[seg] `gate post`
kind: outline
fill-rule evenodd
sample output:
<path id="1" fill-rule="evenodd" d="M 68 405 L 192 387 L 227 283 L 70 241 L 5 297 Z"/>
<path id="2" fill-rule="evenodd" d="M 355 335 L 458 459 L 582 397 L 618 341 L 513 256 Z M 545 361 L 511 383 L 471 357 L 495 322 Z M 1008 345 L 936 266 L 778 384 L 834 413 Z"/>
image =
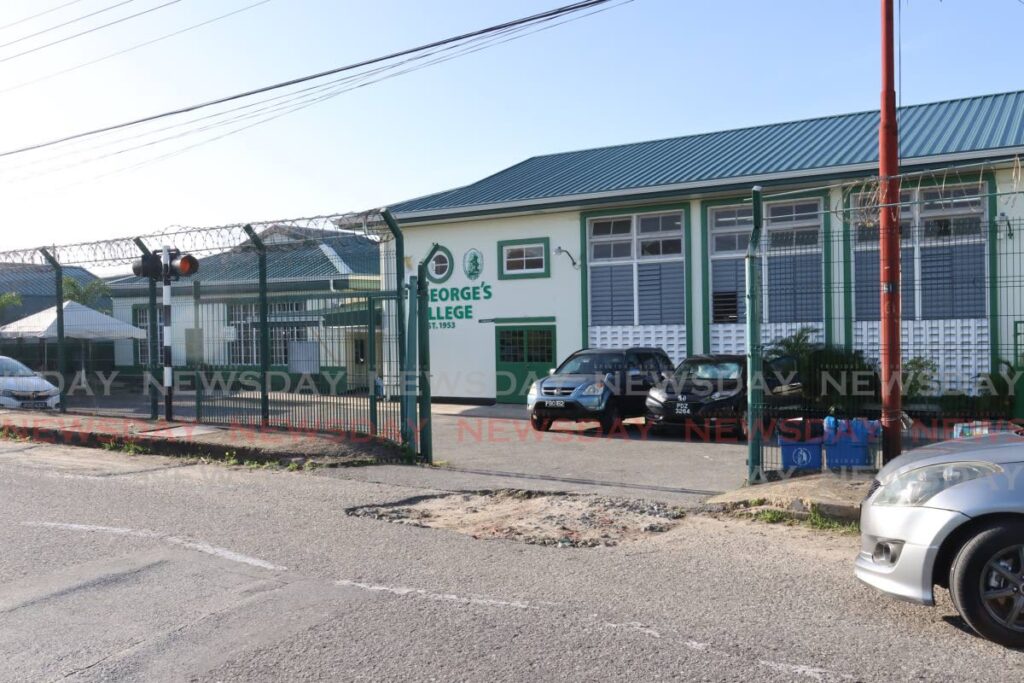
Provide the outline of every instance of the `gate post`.
<path id="1" fill-rule="evenodd" d="M 418 313 L 417 317 L 419 350 L 419 383 L 420 389 L 419 400 L 420 454 L 423 460 L 429 464 L 433 464 L 432 443 L 432 419 L 430 373 L 429 314 L 427 264 L 437 249 L 436 243 L 427 258 L 419 263 L 417 271 L 418 280 L 417 287 Z"/>
<path id="2" fill-rule="evenodd" d="M 408 404 L 406 400 L 407 383 L 406 376 L 408 361 L 406 357 L 406 328 L 404 300 L 405 294 L 405 271 L 404 238 L 398 223 L 387 208 L 381 208 L 380 212 L 381 216 L 395 240 L 395 288 L 397 295 L 395 306 L 396 330 L 398 353 L 398 368 L 400 395 L 399 405 L 401 440 L 403 445 L 409 446 L 411 442 L 409 425 Z"/>
<path id="3" fill-rule="evenodd" d="M 64 372 L 65 368 L 65 337 L 64 314 L 63 271 L 62 267 L 58 260 L 45 249 L 39 249 L 40 254 L 45 258 L 54 269 L 55 278 L 56 318 L 57 328 L 58 362 L 60 400 L 59 404 L 61 413 L 66 413 L 66 397 Z"/>
<path id="4" fill-rule="evenodd" d="M 267 427 L 269 423 L 269 398 L 268 377 L 270 364 L 269 308 L 267 286 L 267 260 L 265 244 L 249 223 L 242 227 L 258 251 L 258 274 L 259 282 L 258 299 L 260 334 L 260 395 L 261 427 Z"/>
<path id="5" fill-rule="evenodd" d="M 155 421 L 158 417 L 159 399 L 156 387 L 153 383 L 157 366 L 156 361 L 158 350 L 158 331 L 156 285 L 155 278 L 146 278 L 148 282 L 147 342 L 150 377 L 143 383 L 149 385 L 150 401 L 150 419 Z M 134 238 L 134 242 L 144 256 L 150 256 L 151 252 L 141 238 Z"/>
<path id="6" fill-rule="evenodd" d="M 377 386 L 376 329 L 376 319 L 375 315 L 376 303 L 373 296 L 367 296 L 367 364 L 369 407 L 370 435 L 378 435 Z"/>
<path id="7" fill-rule="evenodd" d="M 752 193 L 752 212 L 753 226 L 745 260 L 745 294 L 747 319 L 746 332 L 747 376 L 747 425 L 748 441 L 747 448 L 748 484 L 758 483 L 762 474 L 763 388 L 763 355 L 761 345 L 761 295 L 760 288 L 761 266 L 758 248 L 762 227 L 762 209 L 761 186 L 754 186 Z"/>
<path id="8" fill-rule="evenodd" d="M 416 370 L 418 360 L 417 355 L 418 333 L 418 280 L 417 276 L 411 276 L 408 287 L 410 295 L 408 312 L 409 322 L 407 330 L 406 371 L 403 376 L 403 402 L 406 406 L 407 423 L 405 427 L 409 431 L 408 444 L 412 449 L 418 453 L 418 432 Z"/>

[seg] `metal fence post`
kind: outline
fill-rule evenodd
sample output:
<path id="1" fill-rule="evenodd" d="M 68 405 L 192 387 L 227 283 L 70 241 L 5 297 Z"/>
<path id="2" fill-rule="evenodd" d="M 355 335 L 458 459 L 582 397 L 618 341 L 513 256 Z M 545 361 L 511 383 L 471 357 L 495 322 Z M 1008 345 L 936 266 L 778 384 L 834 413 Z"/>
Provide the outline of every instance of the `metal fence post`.
<path id="1" fill-rule="evenodd" d="M 251 225 L 246 224 L 243 228 L 258 251 L 258 276 L 259 282 L 258 299 L 260 334 L 260 390 L 261 426 L 265 427 L 269 426 L 269 399 L 268 376 L 270 369 L 270 353 L 269 310 L 267 284 L 267 261 L 265 245 Z"/>
<path id="2" fill-rule="evenodd" d="M 409 446 L 411 442 L 411 434 L 406 395 L 407 386 L 406 377 L 406 369 L 408 365 L 406 342 L 406 326 L 404 305 L 405 289 L 405 271 L 404 238 L 398 223 L 387 208 L 381 208 L 380 212 L 381 216 L 395 240 L 395 275 L 396 281 L 395 285 L 397 296 L 395 305 L 396 309 L 396 330 L 398 353 L 398 363 L 399 385 L 401 394 L 399 403 L 401 438 L 403 445 Z"/>
<path id="3" fill-rule="evenodd" d="M 201 284 L 199 280 L 193 280 L 193 344 L 198 336 L 200 347 L 198 351 L 202 352 L 205 341 L 200 329 Z M 202 368 L 202 360 L 201 358 L 194 363 L 193 374 L 195 397 L 195 419 L 197 423 L 201 423 L 203 419 L 203 389 Z"/>
<path id="4" fill-rule="evenodd" d="M 156 281 L 152 278 L 146 278 L 148 282 L 148 297 L 147 330 L 148 334 L 147 343 L 150 375 L 148 383 L 144 379 L 144 385 L 149 384 L 150 402 L 150 419 L 155 421 L 158 417 L 159 403 L 158 391 L 153 383 L 157 366 L 158 344 L 158 331 Z M 150 256 L 151 252 L 140 237 L 133 240 L 144 256 Z"/>
<path id="5" fill-rule="evenodd" d="M 370 431 L 371 435 L 377 435 L 378 431 L 377 390 L 376 392 L 377 380 L 376 334 L 376 318 L 375 314 L 376 304 L 374 297 L 368 295 L 367 300 L 367 363 Z"/>
<path id="6" fill-rule="evenodd" d="M 747 374 L 747 424 L 748 442 L 747 446 L 748 484 L 755 484 L 761 479 L 762 471 L 763 391 L 763 354 L 761 346 L 761 272 L 758 248 L 762 227 L 762 209 L 761 186 L 754 186 L 752 193 L 752 212 L 753 226 L 745 260 L 745 294 L 747 319 L 746 332 Z"/>
<path id="7" fill-rule="evenodd" d="M 408 288 L 410 293 L 408 313 L 409 317 L 406 340 L 407 344 L 406 355 L 407 367 L 403 382 L 403 401 L 406 405 L 407 427 L 409 431 L 409 440 L 408 444 L 414 451 L 419 452 L 418 445 L 418 413 L 417 392 L 418 336 L 419 327 L 417 323 L 418 317 L 418 279 L 415 275 L 409 278 Z"/>
<path id="8" fill-rule="evenodd" d="M 429 317 L 427 263 L 436 249 L 436 245 L 427 258 L 418 265 L 417 300 L 417 315 L 419 351 L 418 355 L 419 367 L 419 397 L 420 455 L 427 464 L 433 464 L 432 443 L 432 420 L 430 374 Z"/>
<path id="9" fill-rule="evenodd" d="M 65 343 L 63 273 L 62 267 L 58 260 L 45 249 L 39 249 L 40 254 L 45 258 L 54 269 L 55 275 L 55 288 L 57 333 L 58 371 L 60 375 L 59 389 L 60 393 L 59 411 L 66 414 L 66 384 L 64 376 L 65 364 Z"/>

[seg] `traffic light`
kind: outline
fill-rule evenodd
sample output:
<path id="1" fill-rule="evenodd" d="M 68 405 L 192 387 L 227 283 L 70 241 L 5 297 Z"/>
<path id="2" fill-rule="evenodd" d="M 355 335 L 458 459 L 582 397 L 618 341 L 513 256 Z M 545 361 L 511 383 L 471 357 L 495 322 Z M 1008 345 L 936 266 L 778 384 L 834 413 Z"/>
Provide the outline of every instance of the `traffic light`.
<path id="1" fill-rule="evenodd" d="M 160 253 L 151 253 L 141 257 L 133 263 L 132 269 L 134 274 L 139 277 L 145 277 L 160 281 L 163 277 L 163 270 L 162 257 Z M 189 254 L 182 254 L 177 250 L 173 250 L 169 253 L 171 258 L 170 267 L 170 274 L 173 279 L 177 279 L 182 276 L 190 276 L 198 272 L 199 266 L 198 259 Z"/>

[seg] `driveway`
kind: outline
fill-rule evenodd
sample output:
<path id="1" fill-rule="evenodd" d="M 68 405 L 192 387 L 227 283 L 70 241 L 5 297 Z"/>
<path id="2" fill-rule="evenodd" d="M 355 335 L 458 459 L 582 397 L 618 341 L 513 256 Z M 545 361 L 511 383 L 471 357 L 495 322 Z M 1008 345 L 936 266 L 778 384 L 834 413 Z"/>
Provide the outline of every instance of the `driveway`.
<path id="1" fill-rule="evenodd" d="M 647 431 L 640 420 L 628 420 L 622 429 L 607 437 L 601 434 L 595 424 L 556 423 L 551 432 L 543 433 L 532 430 L 524 406 L 467 406 L 437 405 L 434 411 L 434 459 L 447 467 L 462 472 L 540 482 L 571 488 L 616 489 L 615 493 L 641 496 L 697 499 L 741 486 L 746 476 L 746 445 L 725 434 L 716 439 L 687 438 L 681 433 L 654 434 Z"/>

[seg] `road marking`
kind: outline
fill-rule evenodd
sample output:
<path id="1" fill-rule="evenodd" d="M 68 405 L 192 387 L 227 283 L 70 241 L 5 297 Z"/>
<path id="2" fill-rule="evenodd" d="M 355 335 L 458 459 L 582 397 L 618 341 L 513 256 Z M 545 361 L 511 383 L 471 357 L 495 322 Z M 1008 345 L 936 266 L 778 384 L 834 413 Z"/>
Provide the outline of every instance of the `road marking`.
<path id="1" fill-rule="evenodd" d="M 536 609 L 537 606 L 524 601 L 511 601 L 488 598 L 460 596 L 448 593 L 438 593 L 430 591 L 405 587 L 381 585 L 342 579 L 335 581 L 335 585 L 358 588 L 363 590 L 386 593 L 399 596 L 412 596 L 432 600 L 486 606 L 509 607 L 519 609 Z"/>
<path id="2" fill-rule="evenodd" d="M 174 536 L 162 534 L 151 531 L 126 528 L 95 525 L 51 522 L 24 522 L 23 525 L 89 533 L 101 533 L 159 540 L 171 544 L 234 562 L 274 571 L 285 571 L 285 567 L 275 565 L 266 561 L 202 542 L 191 541 Z"/>

